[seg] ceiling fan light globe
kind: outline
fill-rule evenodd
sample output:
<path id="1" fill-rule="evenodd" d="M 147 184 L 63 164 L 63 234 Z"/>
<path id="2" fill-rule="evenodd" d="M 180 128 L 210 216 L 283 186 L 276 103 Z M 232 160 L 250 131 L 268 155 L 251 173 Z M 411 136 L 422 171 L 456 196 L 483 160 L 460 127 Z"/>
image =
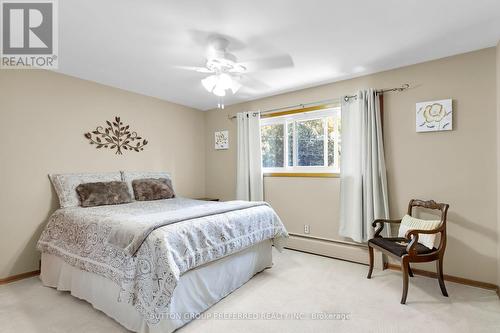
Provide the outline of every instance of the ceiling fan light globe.
<path id="1" fill-rule="evenodd" d="M 233 83 L 233 80 L 230 75 L 226 74 L 227 73 L 224 73 L 220 74 L 218 79 L 217 86 L 222 88 L 223 90 L 230 89 Z"/>
<path id="2" fill-rule="evenodd" d="M 233 79 L 232 82 L 232 84 L 230 88 L 233 94 L 237 94 L 236 93 L 242 86 L 239 82 Z"/>
<path id="3" fill-rule="evenodd" d="M 207 77 L 206 78 L 201 80 L 201 82 L 203 86 L 208 92 L 212 92 L 214 89 L 216 85 L 218 80 L 217 76 L 213 75 Z"/>
<path id="4" fill-rule="evenodd" d="M 216 96 L 223 97 L 226 95 L 225 89 L 224 89 L 218 85 L 213 89 L 212 93 L 213 92 Z"/>

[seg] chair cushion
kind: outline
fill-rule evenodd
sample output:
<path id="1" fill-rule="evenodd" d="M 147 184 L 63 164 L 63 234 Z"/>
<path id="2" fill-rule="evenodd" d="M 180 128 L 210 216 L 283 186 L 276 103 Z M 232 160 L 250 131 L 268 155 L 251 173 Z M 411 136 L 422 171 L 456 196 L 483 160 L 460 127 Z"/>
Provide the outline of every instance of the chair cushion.
<path id="1" fill-rule="evenodd" d="M 382 248 L 396 255 L 396 256 L 401 257 L 407 253 L 406 249 L 406 245 L 403 245 L 398 243 L 403 243 L 407 244 L 407 239 L 399 237 L 395 238 L 389 238 L 377 237 L 369 240 L 369 242 Z M 415 248 L 418 254 L 424 254 L 429 253 L 436 250 L 435 248 L 430 249 L 423 245 L 418 242 Z"/>
<path id="2" fill-rule="evenodd" d="M 409 215 L 405 215 L 402 220 L 399 227 L 398 237 L 404 237 L 407 231 L 416 229 L 421 230 L 432 230 L 438 228 L 441 223 L 441 220 L 426 220 L 415 218 Z M 437 234 L 419 234 L 418 243 L 422 244 L 430 249 L 434 247 L 435 240 Z"/>

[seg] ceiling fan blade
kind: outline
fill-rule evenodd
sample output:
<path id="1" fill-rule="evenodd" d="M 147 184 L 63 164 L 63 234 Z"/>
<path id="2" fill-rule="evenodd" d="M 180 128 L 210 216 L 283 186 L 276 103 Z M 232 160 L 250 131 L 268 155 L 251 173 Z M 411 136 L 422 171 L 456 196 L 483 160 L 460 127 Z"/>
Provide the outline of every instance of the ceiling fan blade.
<path id="1" fill-rule="evenodd" d="M 247 72 L 253 72 L 265 70 L 293 67 L 294 65 L 293 59 L 290 55 L 286 54 L 287 55 L 283 55 L 266 58 L 243 62 L 238 63 L 247 69 L 246 73 Z"/>
<path id="2" fill-rule="evenodd" d="M 240 80 L 240 82 L 245 89 L 248 89 L 255 92 L 269 90 L 270 86 L 263 82 L 249 75 L 243 75 Z"/>
<path id="3" fill-rule="evenodd" d="M 214 73 L 213 71 L 205 67 L 187 66 L 174 66 L 175 68 L 184 70 L 188 70 L 197 72 L 202 73 Z"/>
<path id="4" fill-rule="evenodd" d="M 189 38 L 194 45 L 198 46 L 202 46 L 204 47 L 209 46 L 211 40 L 218 37 L 221 37 L 229 41 L 228 50 L 232 52 L 232 51 L 236 51 L 244 49 L 246 45 L 244 42 L 230 35 L 223 34 L 213 31 L 205 31 L 201 30 L 191 29 L 188 33 Z"/>

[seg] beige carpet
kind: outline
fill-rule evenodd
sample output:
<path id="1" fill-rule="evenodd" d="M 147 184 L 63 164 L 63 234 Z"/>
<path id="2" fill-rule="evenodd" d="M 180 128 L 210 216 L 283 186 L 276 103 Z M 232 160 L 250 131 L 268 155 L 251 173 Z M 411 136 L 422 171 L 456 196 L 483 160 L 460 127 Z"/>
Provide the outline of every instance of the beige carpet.
<path id="1" fill-rule="evenodd" d="M 259 274 L 246 284 L 207 311 L 210 316 L 234 316 L 239 313 L 261 318 L 257 320 L 198 319 L 180 329 L 178 333 L 205 332 L 406 332 L 500 332 L 500 302 L 494 292 L 447 282 L 449 298 L 441 297 L 437 281 L 423 277 L 411 278 L 407 305 L 400 305 L 401 276 L 395 271 L 375 271 L 373 280 L 366 280 L 367 266 L 291 251 L 286 251 L 282 254 L 275 253 L 275 267 Z M 5 285 L 0 287 L 0 332 L 127 332 L 121 326 L 85 302 L 72 297 L 66 292 L 60 292 L 42 286 L 38 278 L 32 278 Z M 287 315 L 302 319 L 284 319 Z"/>

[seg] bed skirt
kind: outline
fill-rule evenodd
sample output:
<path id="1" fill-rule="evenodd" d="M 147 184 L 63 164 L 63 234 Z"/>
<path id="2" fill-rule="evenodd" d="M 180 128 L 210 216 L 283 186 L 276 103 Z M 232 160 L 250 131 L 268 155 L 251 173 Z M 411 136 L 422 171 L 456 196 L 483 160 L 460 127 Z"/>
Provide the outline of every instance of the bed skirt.
<path id="1" fill-rule="evenodd" d="M 182 275 L 177 286 L 174 291 L 169 309 L 158 324 L 149 326 L 132 304 L 117 302 L 120 287 L 112 281 L 99 275 L 81 270 L 66 263 L 59 257 L 43 253 L 40 278 L 45 286 L 53 287 L 63 291 L 70 291 L 73 296 L 88 301 L 94 308 L 103 312 L 129 330 L 141 333 L 169 333 L 184 325 L 217 302 L 242 285 L 259 272 L 272 266 L 272 248 L 270 240 L 266 240 L 242 251 L 220 259 L 189 271 Z"/>

